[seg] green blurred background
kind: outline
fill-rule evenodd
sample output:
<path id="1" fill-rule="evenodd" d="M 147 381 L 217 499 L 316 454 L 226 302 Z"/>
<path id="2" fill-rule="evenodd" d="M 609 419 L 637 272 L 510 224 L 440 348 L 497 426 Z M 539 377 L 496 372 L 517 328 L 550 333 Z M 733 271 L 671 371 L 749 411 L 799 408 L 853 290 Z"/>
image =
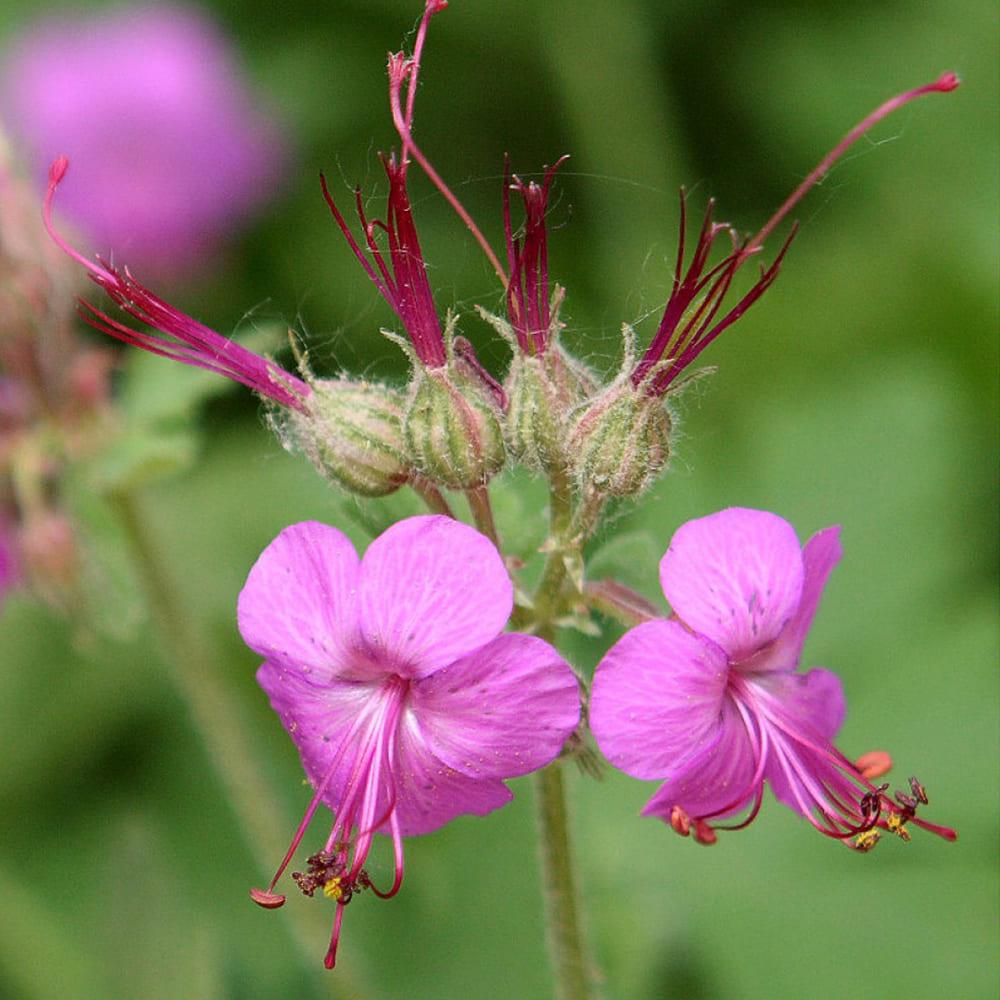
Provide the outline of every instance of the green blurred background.
<path id="1" fill-rule="evenodd" d="M 997 994 L 997 11 L 992 3 L 788 3 L 514 0 L 455 3 L 431 30 L 416 120 L 423 147 L 497 242 L 502 153 L 526 174 L 570 151 L 552 213 L 551 273 L 568 287 L 566 341 L 604 371 L 616 365 L 621 320 L 636 321 L 647 340 L 667 291 L 676 234 L 676 187 L 688 184 L 696 209 L 714 194 L 721 216 L 752 232 L 837 138 L 885 97 L 955 68 L 963 88 L 910 106 L 860 145 L 801 208 L 802 231 L 774 290 L 705 356 L 719 371 L 684 396 L 672 470 L 638 506 L 622 508 L 598 559 L 657 600 L 656 561 L 678 523 L 731 504 L 779 511 L 805 535 L 838 521 L 846 549 L 807 647 L 807 660 L 841 674 L 851 709 L 839 743 L 849 755 L 883 747 L 930 789 L 930 817 L 960 829 L 956 846 L 925 835 L 860 856 L 831 843 L 770 798 L 757 823 L 705 850 L 636 815 L 652 788 L 619 775 L 571 781 L 584 906 L 610 998 L 991 997 Z M 392 903 L 363 898 L 347 910 L 341 968 L 329 975 L 320 966 L 332 907 L 295 896 L 278 914 L 254 908 L 246 889 L 268 878 L 241 833 L 147 626 L 125 642 L 75 635 L 48 610 L 15 597 L 0 617 L 0 900 L 0 995 L 21 998 L 299 997 L 532 998 L 548 995 L 529 782 L 515 781 L 516 802 L 488 819 L 465 818 L 407 845 L 407 883 Z M 295 143 L 293 176 L 267 216 L 193 285 L 176 290 L 177 303 L 226 333 L 252 317 L 294 321 L 323 368 L 399 377 L 400 358 L 376 330 L 392 321 L 337 232 L 318 194 L 317 171 L 384 191 L 375 152 L 391 145 L 383 54 L 403 44 L 420 4 L 386 0 L 323 3 L 220 2 L 205 5 L 237 42 L 252 76 L 284 115 Z M 258 802 L 291 833 L 308 796 L 293 747 L 252 680 L 257 661 L 235 633 L 234 601 L 251 562 L 283 525 L 309 517 L 333 521 L 364 542 L 343 502 L 269 436 L 254 402 L 235 388 L 200 411 L 205 443 L 191 471 L 156 486 L 146 498 L 150 533 L 180 580 L 190 618 L 211 639 L 211 667 L 230 685 L 278 799 Z M 498 305 L 496 279 L 461 225 L 418 174 L 412 191 L 439 306 Z M 311 962 L 305 964 L 289 933 L 291 906 L 315 916 Z M 589 672 L 616 632 L 594 640 L 566 637 L 577 662 Z M 37 15 L 39 3 L 7 0 L 0 15 L 4 36 Z M 505 352 L 472 316 L 462 326 L 497 371 Z M 533 515 L 511 501 L 503 506 L 508 530 Z M 185 373 L 163 362 L 164 385 Z"/>

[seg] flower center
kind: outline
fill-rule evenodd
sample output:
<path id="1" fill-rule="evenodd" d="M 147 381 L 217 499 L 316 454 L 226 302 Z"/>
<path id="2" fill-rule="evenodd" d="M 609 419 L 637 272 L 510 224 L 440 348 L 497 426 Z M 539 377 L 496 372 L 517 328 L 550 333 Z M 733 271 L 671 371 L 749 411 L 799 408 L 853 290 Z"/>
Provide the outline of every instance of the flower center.
<path id="1" fill-rule="evenodd" d="M 866 853 L 876 845 L 882 829 L 908 841 L 911 837 L 906 827 L 908 822 L 953 841 L 955 832 L 916 817 L 917 807 L 928 802 L 925 789 L 914 777 L 909 780 L 909 793 L 898 791 L 890 799 L 888 783 L 876 786 L 868 779 L 882 775 L 886 768 L 857 766 L 820 735 L 794 720 L 779 698 L 743 671 L 731 670 L 726 695 L 739 713 L 748 737 L 754 761 L 753 775 L 724 806 L 705 816 L 689 817 L 681 808 L 671 815 L 671 826 L 685 836 L 693 827 L 699 842 L 709 844 L 715 841 L 714 829 L 741 829 L 754 820 L 761 804 L 765 771 L 770 782 L 781 781 L 784 786 L 779 794 L 824 835 L 847 842 L 855 849 Z M 713 828 L 707 821 L 732 813 L 752 799 L 748 816 L 737 824 Z M 876 755 L 881 766 L 889 755 Z"/>
<path id="2" fill-rule="evenodd" d="M 390 898 L 398 892 L 403 880 L 403 855 L 402 838 L 396 811 L 396 790 L 393 772 L 400 723 L 408 698 L 410 680 L 392 673 L 373 691 L 343 738 L 322 781 L 318 785 L 289 848 L 267 890 L 251 889 L 251 898 L 264 908 L 278 908 L 286 901 L 274 889 L 302 839 L 319 803 L 327 799 L 329 786 L 340 786 L 333 825 L 322 849 L 309 857 L 307 872 L 293 872 L 292 877 L 304 895 L 312 897 L 318 888 L 337 905 L 331 940 L 324 964 L 329 968 L 334 968 L 344 908 L 357 892 L 368 889 L 381 898 Z M 394 878 L 391 887 L 383 892 L 374 885 L 365 867 L 375 832 L 387 824 L 394 846 Z"/>

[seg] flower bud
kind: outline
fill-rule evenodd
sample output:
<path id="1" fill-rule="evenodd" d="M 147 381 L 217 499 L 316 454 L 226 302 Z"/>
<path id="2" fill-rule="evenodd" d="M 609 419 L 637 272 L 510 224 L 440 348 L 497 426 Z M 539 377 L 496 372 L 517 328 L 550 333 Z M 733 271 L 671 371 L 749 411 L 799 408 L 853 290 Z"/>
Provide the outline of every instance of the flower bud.
<path id="1" fill-rule="evenodd" d="M 569 453 L 573 456 L 575 476 L 581 489 L 594 491 L 607 496 L 625 497 L 640 494 L 665 466 L 669 457 L 670 416 L 661 399 L 648 396 L 626 379 L 618 379 L 575 413 L 568 439 Z"/>
<path id="2" fill-rule="evenodd" d="M 593 384 L 583 367 L 554 344 L 543 354 L 534 357 L 515 351 L 504 387 L 509 400 L 505 426 L 507 445 L 512 457 L 529 468 L 543 471 L 567 468 L 570 463 L 566 446 L 568 416 L 573 409 L 584 402 L 593 389 Z"/>
<path id="3" fill-rule="evenodd" d="M 304 453 L 322 475 L 350 493 L 366 497 L 377 497 L 390 494 L 406 481 L 410 472 L 402 428 L 403 404 L 401 395 L 393 389 L 375 383 L 350 381 L 345 379 L 316 379 L 309 382 L 312 392 L 308 398 L 306 411 L 288 410 L 286 421 L 279 434 L 286 446 Z"/>
<path id="4" fill-rule="evenodd" d="M 416 468 L 433 482 L 454 489 L 469 489 L 484 484 L 504 466 L 506 456 L 499 406 L 493 393 L 478 379 L 466 373 L 463 367 L 455 364 L 436 368 L 417 369 L 411 399 L 404 422 L 406 440 Z"/>

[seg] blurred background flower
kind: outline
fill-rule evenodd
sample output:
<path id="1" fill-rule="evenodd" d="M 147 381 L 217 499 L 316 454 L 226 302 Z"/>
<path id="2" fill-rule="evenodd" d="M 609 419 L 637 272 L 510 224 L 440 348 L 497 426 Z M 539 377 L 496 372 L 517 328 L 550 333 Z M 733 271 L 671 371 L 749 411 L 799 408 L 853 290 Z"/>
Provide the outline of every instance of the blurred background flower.
<path id="1" fill-rule="evenodd" d="M 633 321 L 647 344 L 667 298 L 677 237 L 677 186 L 688 184 L 692 218 L 716 195 L 718 217 L 752 233 L 847 128 L 888 96 L 954 67 L 964 79 L 958 92 L 918 103 L 878 129 L 801 207 L 802 229 L 772 292 L 703 357 L 719 370 L 683 398 L 673 469 L 636 508 L 626 504 L 592 565 L 658 600 L 656 557 L 680 523 L 733 504 L 777 511 L 803 534 L 840 522 L 847 554 L 806 646 L 807 659 L 839 672 L 851 705 L 841 744 L 851 754 L 879 743 L 932 790 L 932 806 L 962 831 L 955 846 L 927 837 L 861 857 L 815 836 L 789 810 L 768 808 L 747 831 L 702 851 L 637 813 L 655 788 L 610 773 L 603 782 L 572 780 L 585 904 L 612 1000 L 866 996 L 881 983 L 914 1000 L 997 992 L 997 376 L 998 60 L 995 4 L 981 0 L 951 3 L 627 0 L 454 2 L 428 37 L 415 123 L 418 140 L 495 244 L 502 246 L 500 187 L 504 151 L 523 177 L 570 151 L 550 196 L 549 276 L 567 287 L 563 342 L 605 373 L 618 367 L 621 320 Z M 46 608 L 13 594 L 0 618 L 0 813 L 8 818 L 0 847 L 0 996 L 61 1000 L 366 996 L 437 1000 L 548 996 L 537 873 L 525 861 L 534 848 L 530 786 L 514 780 L 515 802 L 488 820 L 464 818 L 407 846 L 412 876 L 392 907 L 358 906 L 334 976 L 305 965 L 246 891 L 263 877 L 223 800 L 223 791 L 147 636 L 79 651 Z M 402 380 L 404 363 L 377 330 L 395 322 L 336 231 L 316 181 L 320 168 L 345 204 L 355 181 L 379 204 L 386 190 L 375 152 L 392 146 L 384 54 L 403 45 L 420 14 L 420 0 L 338 0 L 319 17 L 311 0 L 206 0 L 204 4 L 296 136 L 299 171 L 227 255 L 211 258 L 211 287 L 186 288 L 175 304 L 223 334 L 266 312 L 302 326 L 315 367 Z M 288 794 L 260 805 L 293 821 L 309 798 L 298 759 L 253 681 L 258 659 L 239 642 L 234 600 L 259 552 L 289 522 L 313 519 L 335 524 L 362 547 L 369 539 L 307 463 L 280 452 L 250 394 L 235 387 L 196 410 L 209 433 L 200 460 L 147 497 L 155 529 L 193 619 L 213 638 L 212 661 L 244 698 L 259 750 Z M 460 309 L 462 331 L 495 374 L 509 354 L 471 308 L 504 309 L 495 275 L 452 213 L 414 169 L 410 189 L 437 304 Z M 121 387 L 148 408 L 176 398 L 189 369 L 154 358 Z M 512 547 L 530 545 L 545 496 L 504 494 L 496 511 Z M 0 34 L 8 52 L 39 11 L 39 0 L 0 3 Z M 609 626 L 602 637 L 573 639 L 573 661 L 589 672 L 619 633 Z M 317 903 L 313 943 L 326 939 L 328 912 Z M 391 873 L 391 852 L 373 855 L 373 878 Z"/>
<path id="2" fill-rule="evenodd" d="M 7 41 L 0 84 L 0 116 L 41 183 L 53 158 L 65 153 L 73 164 L 73 183 L 68 185 L 60 209 L 85 233 L 93 250 L 145 273 L 175 274 L 207 265 L 210 252 L 272 195 L 285 159 L 282 133 L 247 83 L 230 42 L 203 11 L 164 3 L 98 12 L 64 12 L 28 26 Z"/>

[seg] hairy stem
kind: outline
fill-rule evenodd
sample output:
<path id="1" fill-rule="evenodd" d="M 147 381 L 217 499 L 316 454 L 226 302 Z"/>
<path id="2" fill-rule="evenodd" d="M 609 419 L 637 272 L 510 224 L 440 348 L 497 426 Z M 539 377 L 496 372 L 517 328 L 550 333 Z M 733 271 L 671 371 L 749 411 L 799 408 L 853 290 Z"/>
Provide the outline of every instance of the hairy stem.
<path id="1" fill-rule="evenodd" d="M 568 821 L 562 760 L 556 760 L 534 776 L 541 870 L 544 893 L 548 948 L 555 982 L 557 1000 L 588 1000 L 594 995 L 592 965 L 584 938 L 576 875 Z M 601 505 L 592 505 L 585 515 L 586 523 L 580 521 L 580 509 L 573 513 L 572 486 L 568 476 L 553 472 L 550 479 L 550 512 L 549 551 L 539 584 L 533 596 L 533 606 L 524 613 L 538 635 L 550 642 L 554 641 L 553 619 L 560 613 L 565 582 L 574 553 L 578 556 L 582 541 L 593 528 Z"/>
<path id="2" fill-rule="evenodd" d="M 593 977 L 584 944 L 576 877 L 569 833 L 562 761 L 557 760 L 534 775 L 540 859 L 548 945 L 556 985 L 555 994 L 557 1000 L 587 1000 L 593 996 Z"/>
<path id="3" fill-rule="evenodd" d="M 585 583 L 583 594 L 588 605 L 629 628 L 662 616 L 662 612 L 639 593 L 613 579 Z"/>
<path id="4" fill-rule="evenodd" d="M 491 541 L 498 550 L 502 552 L 493 513 L 488 489 L 485 485 L 468 489 L 466 495 L 477 529 Z"/>
<path id="5" fill-rule="evenodd" d="M 454 519 L 455 516 L 447 500 L 438 488 L 430 480 L 416 472 L 410 479 L 410 485 L 425 503 L 430 511 L 435 514 L 440 514 Z"/>
<path id="6" fill-rule="evenodd" d="M 165 651 L 172 680 L 189 709 L 193 724 L 204 745 L 209 759 L 233 809 L 247 845 L 263 871 L 271 869 L 284 852 L 288 838 L 282 812 L 271 805 L 281 800 L 279 794 L 268 786 L 267 769 L 256 760 L 252 726 L 245 719 L 237 696 L 228 689 L 203 639 L 197 635 L 157 545 L 148 530 L 149 519 L 143 513 L 138 497 L 122 490 L 112 497 L 147 594 L 159 640 Z M 308 966 L 319 965 L 325 931 L 318 928 L 304 907 L 289 907 L 293 936 Z M 357 983 L 339 967 L 331 996 L 355 998 L 366 995 Z"/>

